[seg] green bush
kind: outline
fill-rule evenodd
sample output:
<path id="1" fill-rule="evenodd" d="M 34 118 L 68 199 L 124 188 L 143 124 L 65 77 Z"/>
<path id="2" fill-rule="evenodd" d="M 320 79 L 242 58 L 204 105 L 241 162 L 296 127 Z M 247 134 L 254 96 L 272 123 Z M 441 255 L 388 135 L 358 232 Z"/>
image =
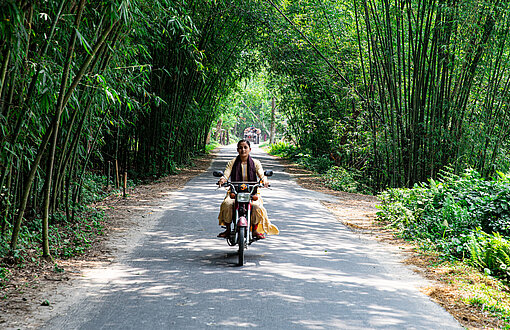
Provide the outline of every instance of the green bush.
<path id="1" fill-rule="evenodd" d="M 470 262 L 476 267 L 482 270 L 487 274 L 500 278 L 508 282 L 510 281 L 510 242 L 498 233 L 488 234 L 480 230 L 478 230 L 472 234 L 471 234 L 469 242 L 470 256 Z"/>
<path id="2" fill-rule="evenodd" d="M 205 152 L 208 153 L 209 153 L 220 145 L 219 143 L 214 141 L 210 143 L 205 146 Z"/>
<path id="3" fill-rule="evenodd" d="M 333 190 L 351 192 L 355 192 L 359 191 L 358 188 L 359 185 L 354 178 L 348 171 L 341 167 L 336 166 L 332 166 L 327 170 L 323 176 L 324 181 L 326 185 Z"/>
<path id="4" fill-rule="evenodd" d="M 359 193 L 372 194 L 373 192 L 369 187 L 361 183 L 361 171 L 350 170 L 340 167 L 334 166 L 334 162 L 328 156 L 324 155 L 319 157 L 315 157 L 309 154 L 308 151 L 301 149 L 293 145 L 283 142 L 279 142 L 274 144 L 270 145 L 268 152 L 273 155 L 293 160 L 293 161 L 307 169 L 322 175 L 323 180 L 328 187 L 334 190 L 355 193 Z"/>
<path id="5" fill-rule="evenodd" d="M 293 158 L 297 155 L 297 150 L 296 146 L 290 144 L 285 142 L 277 142 L 275 143 L 270 145 L 269 148 L 268 153 L 279 157 L 289 158 Z"/>
<path id="6" fill-rule="evenodd" d="M 439 181 L 431 180 L 426 184 L 415 185 L 413 189 L 390 189 L 378 196 L 381 202 L 379 217 L 394 224 L 400 229 L 403 237 L 422 241 L 450 257 L 463 258 L 470 255 L 469 245 L 471 234 L 477 227 L 488 233 L 496 232 L 502 235 L 510 235 L 510 185 L 506 176 L 501 174 L 494 180 L 485 180 L 474 170 L 469 169 L 461 175 L 456 175 L 449 171 L 442 172 Z"/>
<path id="7" fill-rule="evenodd" d="M 414 222 L 414 216 L 412 212 L 399 202 L 388 204 L 384 206 L 384 212 L 378 212 L 379 219 L 384 221 L 389 222 L 394 226 L 402 230 L 406 228 L 410 223 Z"/>
<path id="8" fill-rule="evenodd" d="M 83 180 L 82 195 L 82 200 L 83 204 L 88 204 L 96 202 L 103 199 L 108 196 L 109 192 L 105 190 L 107 178 L 103 175 L 99 175 L 92 173 L 86 173 Z"/>
<path id="9" fill-rule="evenodd" d="M 272 144 L 268 150 L 269 154 L 274 155 L 279 157 L 288 158 L 293 160 L 304 167 L 319 173 L 325 173 L 334 163 L 326 156 L 314 157 L 305 151 L 301 150 L 295 146 L 288 143 L 282 142 L 278 142 L 273 144 Z"/>
<path id="10" fill-rule="evenodd" d="M 314 157 L 308 154 L 304 153 L 300 153 L 296 155 L 297 159 L 297 163 L 305 167 L 306 168 L 316 172 L 322 174 L 332 167 L 333 163 L 328 157 L 324 156 L 318 157 Z"/>

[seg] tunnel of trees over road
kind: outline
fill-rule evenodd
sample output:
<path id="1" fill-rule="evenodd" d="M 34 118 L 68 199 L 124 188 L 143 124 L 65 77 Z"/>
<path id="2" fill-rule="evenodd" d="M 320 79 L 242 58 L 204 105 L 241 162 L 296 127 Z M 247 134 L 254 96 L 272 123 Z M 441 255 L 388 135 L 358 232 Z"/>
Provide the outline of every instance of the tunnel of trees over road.
<path id="1" fill-rule="evenodd" d="M 185 164 L 198 152 L 203 151 L 211 136 L 225 128 L 236 139 L 251 124 L 270 135 L 271 109 L 275 107 L 278 134 L 315 157 L 322 157 L 359 174 L 374 191 L 389 187 L 410 186 L 435 175 L 447 165 L 457 171 L 471 166 L 487 177 L 497 169 L 507 171 L 510 163 L 508 152 L 510 85 L 510 14 L 508 1 L 450 0 L 289 0 L 174 0 L 63 0 L 48 1 L 0 0 L 0 219 L 2 247 L 16 248 L 20 232 L 41 227 L 42 254 L 49 257 L 48 224 L 73 221 L 76 209 L 84 202 L 83 188 L 101 176 L 129 173 L 130 177 L 158 176 L 175 172 L 177 166 Z"/>

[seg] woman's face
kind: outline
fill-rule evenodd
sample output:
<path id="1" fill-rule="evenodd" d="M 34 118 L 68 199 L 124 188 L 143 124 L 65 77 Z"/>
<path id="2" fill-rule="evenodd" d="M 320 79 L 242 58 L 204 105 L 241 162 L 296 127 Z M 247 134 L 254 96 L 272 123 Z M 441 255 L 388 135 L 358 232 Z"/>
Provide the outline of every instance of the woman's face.
<path id="1" fill-rule="evenodd" d="M 241 142 L 238 146 L 237 150 L 240 156 L 248 156 L 251 150 L 251 149 L 247 143 L 245 142 Z"/>

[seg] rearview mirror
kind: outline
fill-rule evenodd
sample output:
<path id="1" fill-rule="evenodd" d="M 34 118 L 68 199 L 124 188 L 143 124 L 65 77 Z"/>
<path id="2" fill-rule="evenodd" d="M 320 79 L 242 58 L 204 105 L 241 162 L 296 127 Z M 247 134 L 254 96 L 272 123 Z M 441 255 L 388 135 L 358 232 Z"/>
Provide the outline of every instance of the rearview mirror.
<path id="1" fill-rule="evenodd" d="M 214 171 L 213 174 L 214 177 L 223 177 L 224 175 L 222 171 Z"/>
<path id="2" fill-rule="evenodd" d="M 265 172 L 264 170 L 264 175 L 268 177 L 272 176 L 273 175 L 273 171 L 271 170 L 266 170 Z"/>

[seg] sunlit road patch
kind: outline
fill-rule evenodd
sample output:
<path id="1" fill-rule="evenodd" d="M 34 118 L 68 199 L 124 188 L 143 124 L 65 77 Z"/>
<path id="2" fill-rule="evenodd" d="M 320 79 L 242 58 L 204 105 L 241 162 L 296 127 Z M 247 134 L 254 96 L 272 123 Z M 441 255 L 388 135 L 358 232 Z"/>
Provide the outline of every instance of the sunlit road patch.
<path id="1" fill-rule="evenodd" d="M 252 155 L 261 160 L 265 168 L 275 170 L 275 175 L 271 178 L 272 190 L 263 191 L 265 205 L 273 222 L 280 228 L 280 235 L 256 242 L 246 251 L 246 266 L 237 268 L 236 249 L 228 246 L 226 241 L 215 237 L 221 229 L 217 224 L 217 215 L 225 190 L 216 190 L 211 172 L 215 169 L 223 169 L 226 163 L 235 153 L 235 148 L 230 146 L 223 149 L 208 172 L 190 181 L 183 190 L 171 196 L 157 225 L 145 234 L 145 240 L 124 260 L 112 265 L 110 270 L 87 274 L 90 290 L 81 303 L 71 307 L 67 314 L 51 320 L 46 328 L 117 329 L 200 329 L 212 327 L 231 328 L 302 329 L 365 329 L 369 328 L 392 329 L 463 329 L 451 316 L 418 290 L 427 283 L 399 262 L 399 256 L 388 247 L 360 237 L 341 224 L 320 203 L 320 194 L 300 188 L 274 159 L 253 148 Z"/>

